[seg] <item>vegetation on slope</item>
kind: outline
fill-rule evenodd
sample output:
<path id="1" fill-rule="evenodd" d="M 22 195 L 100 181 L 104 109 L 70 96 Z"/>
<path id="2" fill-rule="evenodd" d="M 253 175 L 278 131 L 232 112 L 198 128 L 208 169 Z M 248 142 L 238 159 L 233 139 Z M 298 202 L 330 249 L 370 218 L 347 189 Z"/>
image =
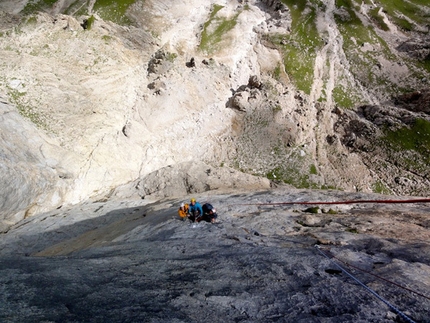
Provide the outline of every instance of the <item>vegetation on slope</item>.
<path id="1" fill-rule="evenodd" d="M 429 6 L 426 11 L 421 9 L 425 1 L 419 0 L 409 2 L 405 1 L 381 1 L 377 7 L 370 6 L 367 14 L 370 18 L 373 24 L 368 24 L 362 23 L 366 13 L 360 10 L 361 1 L 353 0 L 336 0 L 336 7 L 347 12 L 347 15 L 338 13 L 335 17 L 337 25 L 343 37 L 344 43 L 344 51 L 351 63 L 351 71 L 366 87 L 370 88 L 375 87 L 393 94 L 396 94 L 412 90 L 415 83 L 413 80 L 419 79 L 423 73 L 419 71 L 426 65 L 422 62 L 409 60 L 398 56 L 398 53 L 392 51 L 387 44 L 378 34 L 378 30 L 387 31 L 389 30 L 388 26 L 383 18 L 382 14 L 386 15 L 388 20 L 396 25 L 400 30 L 407 31 L 416 30 L 414 31 L 422 30 L 430 24 Z M 380 61 L 385 61 L 395 63 L 406 64 L 412 72 L 411 76 L 409 80 L 402 80 L 401 84 L 390 79 L 389 74 L 384 72 L 381 68 Z M 359 49 L 366 44 L 371 46 L 374 50 L 361 50 Z"/>
<path id="2" fill-rule="evenodd" d="M 426 62 L 408 58 L 400 53 L 384 40 L 384 32 L 390 31 L 389 23 L 395 21 L 391 16 L 402 17 L 410 22 L 416 18 L 415 31 L 422 30 L 422 26 L 429 25 L 428 12 L 419 9 L 418 5 L 426 5 L 420 1 L 413 1 L 402 8 L 400 2 L 381 2 L 376 6 L 368 0 L 363 6 L 362 1 L 350 0 L 337 0 L 334 13 L 335 25 L 341 36 L 340 44 L 346 58 L 345 70 L 336 70 L 335 82 L 331 95 L 336 105 L 343 108 L 353 108 L 359 104 L 366 104 L 366 99 L 357 86 L 384 99 L 413 90 L 427 76 L 423 66 Z M 267 36 L 265 40 L 269 41 L 282 52 L 286 71 L 297 89 L 309 94 L 314 81 L 315 58 L 327 43 L 323 40 L 328 36 L 318 29 L 317 19 L 328 9 L 322 1 L 312 0 L 293 1 L 289 0 L 281 0 L 288 7 L 292 22 L 290 33 Z M 271 154 L 270 161 L 259 169 L 266 169 L 265 176 L 270 179 L 291 184 L 297 187 L 316 188 L 324 188 L 324 184 L 319 183 L 318 174 L 315 167 L 305 154 L 302 155 L 300 146 L 287 146 L 283 143 L 266 142 L 271 151 L 262 152 L 255 135 L 245 129 L 242 140 L 249 141 L 249 147 L 254 152 L 260 148 L 261 156 L 255 156 L 256 160 L 264 159 L 263 154 Z M 403 128 L 386 130 L 384 136 L 377 143 L 386 150 L 386 160 L 394 160 L 397 167 L 413 172 L 426 172 L 429 153 L 425 120 L 421 120 L 411 127 L 407 126 Z M 266 122 L 262 125 L 251 120 L 247 121 L 260 128 L 259 136 L 267 138 L 271 135 L 264 129 L 275 120 L 266 117 Z M 376 193 L 392 193 L 383 181 L 376 180 L 372 187 Z M 322 79 L 327 82 L 331 62 L 327 61 Z M 319 102 L 325 101 L 327 88 L 323 88 Z M 400 78 L 392 69 L 397 67 L 404 73 Z M 278 79 L 280 72 L 278 67 L 273 73 L 273 78 Z M 252 167 L 245 168 L 242 163 L 240 168 L 252 173 Z M 420 142 L 416 137 L 418 133 L 423 137 Z M 405 138 L 414 142 L 404 143 Z M 246 156 L 246 152 L 241 152 L 241 156 Z M 368 138 L 369 142 L 377 138 Z"/>
<path id="3" fill-rule="evenodd" d="M 199 49 L 207 53 L 212 53 L 221 48 L 219 46 L 225 35 L 229 31 L 233 29 L 237 22 L 237 18 L 240 13 L 236 14 L 236 15 L 229 19 L 222 17 L 217 16 L 218 12 L 225 7 L 218 5 L 214 5 L 211 12 L 209 19 L 205 23 L 202 30 L 200 42 Z"/>
<path id="4" fill-rule="evenodd" d="M 88 9 L 88 1 L 82 0 L 75 0 L 67 8 L 63 9 L 63 13 L 76 16 L 83 15 L 91 15 L 92 13 L 96 13 L 104 20 L 114 22 L 121 25 L 130 25 L 132 22 L 126 13 L 129 7 L 136 2 L 141 0 L 99 0 L 95 1 L 91 14 Z M 27 15 L 42 11 L 49 11 L 59 0 L 30 0 L 23 9 L 22 13 Z"/>
<path id="5" fill-rule="evenodd" d="M 22 88 L 13 88 L 10 86 L 6 86 L 10 100 L 16 107 L 21 115 L 25 117 L 35 124 L 38 127 L 45 130 L 49 130 L 49 126 L 47 122 L 46 118 L 37 108 L 32 105 L 32 103 L 27 100 L 25 96 L 26 93 L 24 85 Z M 3 78 L 0 83 L 1 85 L 6 83 Z"/>
<path id="6" fill-rule="evenodd" d="M 335 21 L 333 28 L 337 28 L 341 35 L 340 45 L 346 56 L 347 66 L 344 71 L 336 71 L 335 83 L 331 95 L 336 105 L 342 108 L 352 108 L 364 101 L 357 84 L 366 90 L 382 93 L 396 94 L 412 89 L 418 79 L 425 75 L 424 66 L 430 71 L 430 60 L 420 62 L 412 59 L 408 60 L 392 49 L 392 45 L 385 42 L 382 35 L 391 28 L 390 21 L 403 31 L 424 32 L 425 27 L 429 26 L 429 10 L 420 10 L 429 7 L 425 0 L 397 1 L 379 1 L 375 6 L 369 1 L 353 0 L 336 0 Z M 280 65 L 273 71 L 273 78 L 279 79 L 284 67 L 295 87 L 305 93 L 310 94 L 314 81 L 315 59 L 318 53 L 326 44 L 327 35 L 321 32 L 317 20 L 327 9 L 323 1 L 317 0 L 281 0 L 288 7 L 291 18 L 291 33 L 267 37 L 282 53 L 284 66 Z M 237 168 L 302 188 L 324 188 L 319 182 L 319 174 L 312 157 L 303 155 L 300 143 L 288 145 L 281 140 L 266 142 L 262 146 L 255 139 L 252 132 L 245 129 L 242 140 L 246 142 L 248 151 L 239 152 L 244 158 L 266 160 L 272 156 L 274 161 L 259 168 L 254 165 L 237 163 Z M 390 159 L 405 165 L 413 172 L 424 170 L 429 163 L 428 124 L 426 120 L 422 120 L 409 127 L 403 127 L 396 130 L 385 130 L 385 136 L 378 141 L 387 149 Z M 214 4 L 207 20 L 202 26 L 199 48 L 203 53 L 212 53 L 230 46 L 229 32 L 236 26 L 241 10 L 229 17 L 224 15 L 223 6 Z M 105 20 L 110 20 L 120 24 L 131 24 L 126 14 L 129 7 L 139 0 L 101 0 L 95 2 L 92 11 Z M 267 116 L 248 116 L 258 120 L 248 120 L 251 127 L 259 127 L 259 138 L 275 137 L 272 132 L 277 125 L 272 113 L 283 110 L 281 105 L 277 104 L 267 108 Z M 11 91 L 14 101 L 23 114 L 39 125 L 43 123 L 43 116 L 39 116 L 24 100 L 25 92 Z M 406 64 L 411 72 L 410 79 L 393 80 L 393 73 L 381 65 L 381 61 L 402 65 Z M 29 13 L 42 10 L 50 10 L 57 0 L 30 0 L 23 12 Z M 78 0 L 70 4 L 68 8 L 63 9 L 64 13 L 78 15 L 89 15 L 87 1 Z M 322 77 L 326 82 L 331 62 L 327 57 Z M 383 192 L 387 191 L 382 182 L 375 182 L 374 191 Z M 328 88 L 324 87 L 319 101 L 326 101 Z M 425 134 L 417 139 L 416 134 Z M 31 56 L 38 49 L 32 49 Z M 244 6 L 244 10 L 249 10 L 249 6 Z M 417 154 L 425 158 L 416 158 Z M 346 76 L 351 71 L 352 77 Z M 264 149 L 256 148 L 266 145 Z"/>
<path id="7" fill-rule="evenodd" d="M 126 14 L 127 9 L 137 1 L 135 0 L 97 0 L 94 5 L 93 10 L 95 12 L 104 20 L 112 21 L 118 24 L 124 25 L 128 25 L 132 23 L 130 19 Z"/>
<path id="8" fill-rule="evenodd" d="M 423 68 L 430 72 L 430 60 L 416 61 L 400 58 L 377 32 L 389 30 L 385 16 L 401 30 L 422 30 L 430 26 L 429 8 L 425 0 L 406 1 L 382 1 L 376 6 L 366 1 L 368 10 L 363 12 L 362 1 L 354 0 L 336 0 L 335 22 L 343 40 L 343 50 L 350 64 L 349 71 L 362 86 L 380 93 L 398 94 L 413 90 L 416 81 L 424 77 Z M 323 40 L 326 36 L 318 31 L 316 22 L 317 16 L 327 9 L 321 0 L 281 0 L 284 4 L 288 6 L 292 21 L 290 34 L 272 36 L 270 40 L 284 55 L 285 70 L 297 88 L 309 94 L 313 83 L 315 60 L 317 53 L 324 45 Z M 356 85 L 340 75 L 332 94 L 333 99 L 340 107 L 351 108 L 357 104 L 365 102 L 356 89 Z M 402 65 L 406 64 L 412 72 L 409 79 L 393 79 L 390 71 L 380 64 L 384 61 Z M 324 102 L 326 92 L 319 100 Z"/>
<path id="9" fill-rule="evenodd" d="M 381 138 L 381 142 L 386 148 L 391 158 L 397 163 L 402 165 L 411 172 L 425 174 L 429 172 L 428 167 L 430 164 L 430 122 L 424 119 L 416 119 L 411 126 L 404 126 L 395 130 L 386 130 L 385 135 Z"/>
<path id="10" fill-rule="evenodd" d="M 321 5 L 321 1 L 312 1 L 302 0 L 298 1 L 292 0 L 282 0 L 290 9 L 292 19 L 291 32 L 289 35 L 283 35 L 275 37 L 273 41 L 279 45 L 283 53 L 284 57 L 285 69 L 297 87 L 309 95 L 313 82 L 313 76 L 316 53 L 323 44 L 321 36 L 318 32 L 316 25 L 316 16 L 318 7 Z"/>
<path id="11" fill-rule="evenodd" d="M 22 13 L 27 15 L 30 14 L 37 13 L 35 12 L 46 10 L 52 7 L 57 1 L 58 0 L 30 0 L 26 5 L 22 11 Z"/>
<path id="12" fill-rule="evenodd" d="M 407 1 L 401 0 L 379 0 L 381 7 L 395 24 L 400 28 L 406 31 L 415 31 L 419 30 L 419 26 L 424 26 L 428 27 L 430 15 L 429 7 L 429 2 L 426 0 L 411 0 Z M 427 8 L 427 10 L 423 9 Z"/>

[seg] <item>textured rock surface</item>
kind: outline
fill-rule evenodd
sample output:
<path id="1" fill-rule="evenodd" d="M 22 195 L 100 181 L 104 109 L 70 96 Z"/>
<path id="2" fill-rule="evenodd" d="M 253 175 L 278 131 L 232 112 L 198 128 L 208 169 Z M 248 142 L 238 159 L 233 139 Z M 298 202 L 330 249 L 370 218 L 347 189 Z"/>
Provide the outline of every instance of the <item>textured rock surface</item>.
<path id="1" fill-rule="evenodd" d="M 0 105 L 0 162 L 1 173 L 0 182 L 0 205 L 2 220 L 0 224 L 0 231 L 4 230 L 12 224 L 27 216 L 33 215 L 34 211 L 46 211 L 55 208 L 62 200 L 72 179 L 77 173 L 73 174 L 73 167 L 68 167 L 67 161 L 73 159 L 73 155 L 61 149 L 56 141 L 37 130 L 34 124 L 23 118 L 15 109 L 1 100 Z"/>
<path id="2" fill-rule="evenodd" d="M 113 195 L 117 197 L 122 197 L 126 198 L 138 195 L 142 198 L 149 197 L 150 199 L 159 198 L 183 196 L 187 194 L 201 193 L 206 191 L 227 190 L 233 191 L 239 189 L 268 189 L 272 185 L 268 179 L 254 176 L 239 172 L 233 169 L 225 167 L 217 168 L 212 167 L 201 162 L 187 162 L 163 168 L 154 172 L 139 180 L 117 188 Z"/>
<path id="3" fill-rule="evenodd" d="M 428 204 L 358 204 L 319 206 L 318 213 L 311 213 L 309 206 L 296 204 L 272 206 L 266 203 L 284 202 L 366 200 L 387 198 L 379 195 L 350 194 L 333 191 L 302 191 L 287 189 L 268 190 L 233 194 L 209 194 L 195 195 L 200 202 L 210 201 L 218 210 L 219 224 L 200 223 L 193 224 L 179 220 L 176 211 L 181 199 L 168 199 L 155 203 L 139 199 L 90 203 L 43 214 L 21 221 L 0 238 L 0 318 L 2 322 L 120 322 L 335 322 L 401 322 L 399 315 L 340 270 L 337 263 L 387 301 L 416 322 L 429 322 L 430 258 Z M 316 249 L 316 243 L 328 257 L 336 257 L 329 260 Z"/>
<path id="4" fill-rule="evenodd" d="M 110 20 L 98 1 L 3 1 L 0 9 L 0 322 L 401 322 L 402 318 L 337 267 L 341 265 L 416 322 L 430 322 L 430 262 L 429 203 L 409 204 L 269 205 L 276 202 L 357 200 L 389 198 L 360 192 L 380 191 L 389 195 L 429 195 L 429 96 L 428 85 L 428 14 L 406 31 L 397 27 L 389 13 L 367 2 L 339 8 L 334 0 L 300 2 L 301 6 L 285 5 L 282 1 L 148 0 L 135 2 L 123 15 Z M 201 202 L 210 201 L 219 212 L 219 224 L 181 222 L 176 215 L 178 205 L 193 195 Z M 335 187 L 354 192 L 297 190 L 283 186 L 284 181 L 298 187 L 321 188 Z M 132 23 L 120 25 L 112 21 L 128 18 Z M 429 12 L 426 5 L 412 12 Z M 353 35 L 348 35 L 348 26 L 354 26 Z"/>

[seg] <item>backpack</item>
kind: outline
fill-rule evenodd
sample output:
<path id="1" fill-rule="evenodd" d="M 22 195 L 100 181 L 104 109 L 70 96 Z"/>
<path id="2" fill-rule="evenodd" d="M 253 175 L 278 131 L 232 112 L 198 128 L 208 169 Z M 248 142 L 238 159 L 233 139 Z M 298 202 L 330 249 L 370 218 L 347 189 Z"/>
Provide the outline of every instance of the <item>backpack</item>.
<path id="1" fill-rule="evenodd" d="M 214 208 L 211 204 L 207 203 L 206 203 L 202 206 L 203 212 L 204 213 L 209 213 L 209 211 L 210 211 Z"/>

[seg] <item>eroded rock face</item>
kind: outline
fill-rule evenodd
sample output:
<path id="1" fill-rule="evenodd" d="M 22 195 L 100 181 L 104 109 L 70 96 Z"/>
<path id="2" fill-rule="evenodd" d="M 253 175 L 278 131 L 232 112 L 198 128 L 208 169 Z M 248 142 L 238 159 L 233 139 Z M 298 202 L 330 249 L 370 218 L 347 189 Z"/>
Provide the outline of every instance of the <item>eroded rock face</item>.
<path id="1" fill-rule="evenodd" d="M 428 89 L 416 91 L 387 103 L 386 81 L 395 88 L 426 84 L 426 70 L 417 78 L 402 61 L 391 61 L 382 55 L 387 46 L 343 38 L 336 20 L 348 23 L 357 16 L 366 23 L 372 6 L 364 2 L 356 13 L 336 6 L 336 1 L 308 2 L 302 13 L 311 16 L 322 40 L 308 66 L 312 66 L 309 91 L 300 90 L 290 79 L 291 70 L 301 66 L 286 66 L 285 48 L 292 45 L 300 55 L 309 51 L 289 36 L 293 27 L 289 8 L 281 1 L 146 0 L 137 2 L 127 10 L 134 23 L 126 27 L 101 19 L 93 9 L 95 1 L 57 1 L 51 7 L 43 0 L 44 11 L 25 18 L 19 14 L 29 1 L 2 0 L 0 16 L 0 187 L 0 320 L 8 322 L 38 321 L 69 322 L 143 321 L 170 322 L 181 321 L 204 322 L 248 321 L 257 322 L 384 322 L 401 321 L 400 317 L 360 288 L 339 269 L 331 256 L 364 270 L 386 277 L 423 295 L 429 285 L 428 204 L 313 207 L 272 202 L 331 201 L 338 199 L 372 199 L 380 196 L 324 191 L 270 190 L 286 182 L 301 187 L 335 187 L 350 191 L 429 195 L 428 150 L 404 149 L 386 138 L 399 133 L 411 135 L 422 120 L 428 121 Z M 357 271 L 356 275 L 417 322 L 429 322 L 428 299 Z M 374 29 L 399 56 L 428 60 L 428 46 L 389 26 L 390 33 Z M 219 224 L 180 222 L 176 215 L 178 206 L 193 197 L 213 204 L 218 210 Z M 210 34 L 221 20 L 235 26 L 224 34 L 218 45 L 202 51 L 200 47 L 203 26 Z M 364 101 L 356 110 L 338 107 L 334 96 L 350 89 Z M 361 68 L 346 55 L 368 58 L 372 52 L 379 55 L 367 61 L 372 70 Z M 87 16 L 71 16 L 64 14 L 71 5 L 89 9 Z M 347 54 L 343 46 L 346 39 L 355 44 Z M 211 21 L 214 8 L 220 10 Z M 89 28 L 89 16 L 96 18 Z M 252 188 L 265 191 L 242 192 Z"/>
<path id="2" fill-rule="evenodd" d="M 417 38 L 413 39 L 409 39 L 398 46 L 397 48 L 400 52 L 404 52 L 410 56 L 416 58 L 417 58 L 423 61 L 428 60 L 426 61 L 430 60 L 430 39 L 428 38 L 420 39 Z"/>
<path id="3" fill-rule="evenodd" d="M 13 27 L 20 23 L 21 20 L 19 16 L 0 10 L 0 19 L 1 21 L 0 26 L 0 30 L 6 30 Z"/>
<path id="4" fill-rule="evenodd" d="M 187 162 L 185 163 L 177 164 L 162 168 L 144 177 L 124 186 L 118 187 L 113 195 L 119 197 L 128 198 L 134 196 L 139 196 L 140 198 L 159 199 L 164 198 L 219 190 L 224 191 L 231 191 L 245 189 L 266 189 L 270 188 L 270 181 L 266 178 L 258 177 L 240 172 L 228 167 L 220 167 L 216 168 L 201 162 Z"/>
<path id="5" fill-rule="evenodd" d="M 399 96 L 394 99 L 394 103 L 401 108 L 416 112 L 423 112 L 430 116 L 430 89 L 426 88 L 421 90 L 409 93 Z"/>
<path id="6" fill-rule="evenodd" d="M 16 219 L 6 226 L 27 215 L 43 210 L 43 205 L 54 208 L 109 194 L 115 187 L 143 177 L 161 168 L 194 159 L 218 166 L 234 158 L 234 146 L 230 131 L 233 112 L 225 107 L 231 85 L 235 87 L 242 77 L 248 80 L 250 73 L 248 67 L 232 68 L 236 63 L 220 55 L 214 58 L 203 56 L 193 48 L 184 53 L 178 50 L 177 38 L 168 45 L 168 30 L 163 44 L 144 28 L 124 27 L 96 18 L 90 30 L 83 30 L 80 19 L 61 14 L 53 16 L 46 13 L 35 14 L 32 22 L 21 26 L 20 34 L 12 32 L 0 40 L 2 57 L 11 69 L 5 70 L 2 91 L 9 94 L 9 106 L 20 111 L 36 125 L 34 136 L 48 136 L 58 143 L 58 154 L 48 152 L 43 155 L 51 164 L 63 164 L 66 176 L 51 176 L 52 181 L 44 186 L 44 193 L 24 194 L 26 198 L 15 201 L 15 196 L 8 203 L 21 205 L 16 211 Z M 181 25 L 184 31 L 183 36 L 199 22 L 188 20 Z M 185 66 L 191 57 L 195 58 L 195 68 L 190 69 Z M 261 13 L 252 13 L 251 20 L 261 21 Z M 30 146 L 31 154 L 38 155 L 39 147 Z M 176 4 L 173 8 L 158 8 L 153 10 L 174 10 L 181 5 Z M 252 44 L 248 44 L 243 53 L 252 52 Z M 208 12 L 210 8 L 202 7 L 198 15 Z M 59 197 L 53 203 L 49 200 L 51 195 Z M 11 49 L 10 44 L 20 52 L 19 56 Z M 252 30 L 252 24 L 242 26 L 247 30 Z M 22 137 L 22 141 L 29 140 L 33 135 Z M 13 166 L 4 173 L 14 172 Z M 157 28 L 158 23 L 154 20 L 152 27 Z M 194 45 L 198 41 L 192 37 L 191 41 Z M 5 192 L 5 199 L 12 197 Z M 62 181 L 63 177 L 71 180 Z M 206 60 L 208 64 L 199 63 Z"/>
<path id="7" fill-rule="evenodd" d="M 0 105 L 0 126 L 1 130 L 0 143 L 1 172 L 0 183 L 0 206 L 1 212 L 0 231 L 6 230 L 9 226 L 26 217 L 61 206 L 68 187 L 76 175 L 75 170 L 67 165 L 67 161 L 73 158 L 73 154 L 61 149 L 56 141 L 46 136 L 37 129 L 34 124 L 23 118 L 14 107 L 1 100 Z"/>
<path id="8" fill-rule="evenodd" d="M 408 192 L 413 192 L 418 195 L 427 195 L 429 185 L 428 154 L 427 138 L 430 119 L 425 111 L 427 106 L 426 97 L 427 89 L 420 92 L 408 94 L 394 100 L 394 104 L 382 106 L 363 106 L 357 109 L 357 113 L 351 112 L 341 114 L 335 126 L 335 132 L 341 136 L 340 140 L 352 152 L 358 153 L 362 159 L 394 193 L 402 195 Z"/>

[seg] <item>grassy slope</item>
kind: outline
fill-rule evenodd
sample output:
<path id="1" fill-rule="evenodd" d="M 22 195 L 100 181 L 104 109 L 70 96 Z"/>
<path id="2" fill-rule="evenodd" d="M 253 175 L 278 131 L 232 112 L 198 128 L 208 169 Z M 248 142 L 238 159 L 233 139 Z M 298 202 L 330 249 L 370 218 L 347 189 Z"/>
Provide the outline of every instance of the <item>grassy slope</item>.
<path id="1" fill-rule="evenodd" d="M 214 52 L 220 49 L 221 44 L 223 40 L 223 36 L 233 29 L 237 22 L 237 18 L 240 13 L 228 19 L 224 17 L 220 17 L 216 14 L 224 8 L 220 5 L 214 5 L 211 12 L 210 16 L 208 20 L 204 25 L 200 40 L 199 48 L 200 50 L 209 54 Z"/>
<path id="2" fill-rule="evenodd" d="M 343 49 L 350 64 L 350 71 L 363 86 L 369 89 L 376 89 L 383 93 L 395 95 L 415 89 L 408 86 L 408 79 L 402 84 L 395 83 L 385 71 L 375 73 L 375 68 L 381 59 L 395 63 L 401 60 L 397 53 L 393 53 L 389 46 L 378 34 L 379 30 L 385 31 L 389 29 L 379 11 L 386 13 L 391 21 L 398 24 L 401 29 L 401 22 L 413 20 L 422 26 L 429 23 L 428 15 L 419 10 L 417 5 L 426 6 L 426 0 L 416 0 L 406 4 L 402 1 L 381 1 L 380 7 L 375 7 L 368 11 L 369 23 L 365 24 L 358 15 L 360 8 L 361 1 L 347 0 L 336 0 L 336 6 L 348 12 L 347 20 L 344 15 L 334 15 L 343 40 Z M 287 35 L 276 35 L 269 39 L 283 52 L 285 68 L 290 78 L 299 90 L 309 94 L 312 85 L 314 64 L 316 53 L 323 46 L 322 41 L 324 36 L 318 33 L 315 20 L 317 12 L 326 10 L 319 0 L 281 0 L 289 7 L 292 20 L 291 33 Z M 386 148 L 393 152 L 407 149 L 421 160 L 414 165 L 410 162 L 415 158 L 404 159 L 404 163 L 411 166 L 411 170 L 419 168 L 428 163 L 428 159 L 420 158 L 429 154 L 428 147 L 428 137 L 421 135 L 420 140 L 416 140 L 416 133 L 427 134 L 427 127 L 424 120 L 411 128 L 406 127 L 399 130 L 386 131 L 385 137 L 381 139 Z M 273 151 L 287 155 L 288 164 L 281 163 L 267 172 L 266 176 L 272 179 L 280 180 L 298 187 L 318 187 L 311 179 L 310 175 L 317 173 L 314 166 L 306 173 L 300 165 L 307 162 L 290 148 L 288 152 L 278 148 Z M 332 95 L 337 105 L 344 108 L 352 108 L 356 105 L 365 103 L 351 83 L 341 77 L 335 85 Z M 401 64 L 407 64 L 412 72 L 410 78 L 416 80 L 426 74 L 423 68 L 425 62 L 406 60 Z M 381 50 L 375 51 L 360 51 L 361 44 L 368 44 Z M 375 183 L 374 188 L 376 192 L 385 193 L 389 191 L 380 183 Z M 405 139 L 411 140 L 406 146 Z M 401 13 L 408 18 L 402 18 Z M 324 101 L 323 96 L 319 101 Z"/>
<path id="3" fill-rule="evenodd" d="M 140 0 L 97 0 L 94 5 L 93 10 L 95 12 L 104 20 L 108 20 L 123 25 L 128 25 L 133 22 L 127 17 L 126 12 L 129 7 L 137 1 L 142 1 Z M 49 10 L 58 0 L 30 0 L 21 13 L 28 15 L 36 12 Z M 69 7 L 64 9 L 64 14 L 85 15 L 89 15 L 88 10 L 88 1 L 84 0 L 77 0 L 72 2 Z"/>
<path id="4" fill-rule="evenodd" d="M 336 0 L 336 7 L 347 11 L 349 16 L 346 20 L 344 16 L 335 15 L 336 21 L 343 38 L 345 54 L 351 63 L 351 72 L 365 87 L 379 89 L 381 93 L 386 92 L 394 94 L 412 90 L 408 85 L 414 83 L 405 81 L 404 84 L 398 84 L 392 81 L 388 74 L 383 71 L 375 74 L 375 68 L 381 59 L 392 62 L 399 62 L 400 58 L 392 52 L 388 45 L 378 34 L 378 30 L 387 31 L 388 27 L 380 14 L 380 10 L 386 13 L 390 19 L 402 29 L 417 30 L 419 25 L 422 27 L 430 24 L 429 14 L 418 7 L 428 5 L 426 0 L 416 0 L 409 2 L 397 0 L 393 1 L 389 0 L 381 1 L 380 6 L 369 10 L 370 24 L 364 24 L 357 14 L 362 1 L 354 0 Z M 309 94 L 312 85 L 314 64 L 316 53 L 321 47 L 324 35 L 319 34 L 315 22 L 317 11 L 325 9 L 321 1 L 315 0 L 281 0 L 290 10 L 292 20 L 291 33 L 287 35 L 277 35 L 271 39 L 284 54 L 285 68 L 291 79 L 299 89 Z M 338 105 L 349 108 L 361 101 L 354 89 L 344 85 L 338 84 L 334 91 L 333 96 Z M 423 68 L 429 70 L 430 63 L 407 60 L 403 62 L 408 65 L 413 72 L 412 79 L 422 78 L 424 73 Z M 376 52 L 364 52 L 359 49 L 362 44 L 369 44 L 380 49 Z M 416 21 L 418 25 L 413 26 L 409 21 Z M 408 22 L 409 28 L 403 28 Z"/>
<path id="5" fill-rule="evenodd" d="M 313 75 L 316 52 L 322 45 L 322 38 L 319 34 L 315 22 L 317 8 L 319 1 L 312 1 L 302 0 L 298 1 L 292 0 L 283 0 L 282 2 L 286 4 L 290 10 L 292 20 L 291 31 L 290 35 L 279 35 L 273 39 L 274 43 L 278 44 L 284 55 L 285 68 L 290 77 L 298 88 L 309 95 L 313 81 Z"/>

